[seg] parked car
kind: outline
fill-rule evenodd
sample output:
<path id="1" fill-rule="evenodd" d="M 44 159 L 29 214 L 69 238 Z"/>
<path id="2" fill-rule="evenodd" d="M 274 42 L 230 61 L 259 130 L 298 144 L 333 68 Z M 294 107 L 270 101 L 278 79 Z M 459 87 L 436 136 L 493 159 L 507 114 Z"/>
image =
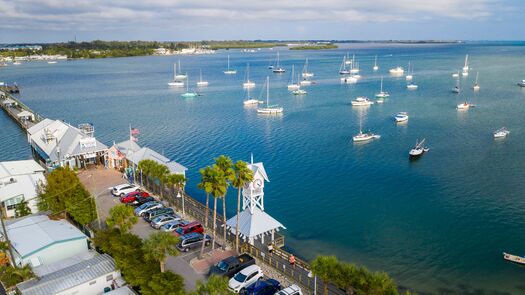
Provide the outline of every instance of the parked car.
<path id="1" fill-rule="evenodd" d="M 294 284 L 284 289 L 283 289 L 277 293 L 274 294 L 276 295 L 302 295 L 302 291 L 301 290 L 298 286 Z"/>
<path id="2" fill-rule="evenodd" d="M 155 198 L 152 196 L 144 197 L 140 197 L 140 196 L 136 198 L 135 202 L 132 203 L 133 206 L 139 206 L 143 204 L 148 202 L 155 201 Z"/>
<path id="3" fill-rule="evenodd" d="M 177 215 L 173 214 L 174 215 L 161 215 L 154 218 L 152 220 L 150 223 L 151 227 L 152 227 L 156 229 L 160 229 L 161 226 L 169 222 L 171 222 L 181 220 L 181 217 Z"/>
<path id="4" fill-rule="evenodd" d="M 121 203 L 134 203 L 137 199 L 139 196 L 144 198 L 150 196 L 148 192 L 140 191 L 134 191 L 129 193 L 124 196 L 122 196 L 119 198 Z"/>
<path id="5" fill-rule="evenodd" d="M 209 235 L 205 235 L 198 233 L 190 233 L 180 237 L 180 241 L 176 246 L 178 250 L 183 252 L 187 252 L 192 249 L 199 248 L 202 246 L 203 239 L 205 239 L 204 242 L 207 247 L 210 244 L 212 239 Z"/>
<path id="6" fill-rule="evenodd" d="M 162 225 L 161 230 L 167 232 L 172 232 L 174 231 L 181 226 L 183 226 L 189 223 L 188 221 L 183 220 L 180 220 L 176 221 L 172 221 Z"/>
<path id="7" fill-rule="evenodd" d="M 174 234 L 177 236 L 181 236 L 190 233 L 194 232 L 199 233 L 203 233 L 204 231 L 204 229 L 200 223 L 196 221 L 195 221 L 187 224 L 178 228 L 174 231 Z"/>
<path id="8" fill-rule="evenodd" d="M 212 267 L 210 268 L 209 275 L 216 275 L 225 276 L 230 278 L 242 269 L 248 266 L 255 264 L 255 259 L 247 254 L 242 254 L 238 256 L 232 256 L 224 259 L 220 261 Z"/>
<path id="9" fill-rule="evenodd" d="M 175 212 L 172 208 L 162 207 L 160 208 L 154 209 L 143 213 L 142 216 L 145 221 L 150 222 L 155 218 L 162 215 L 173 215 L 176 213 Z"/>
<path id="10" fill-rule="evenodd" d="M 159 202 L 153 201 L 142 204 L 141 206 L 140 206 L 134 209 L 134 212 L 136 216 L 141 216 L 141 215 L 149 210 L 158 209 L 158 208 L 162 208 L 164 206 Z"/>
<path id="11" fill-rule="evenodd" d="M 269 279 L 265 280 L 260 280 L 245 288 L 244 294 L 247 295 L 273 295 L 281 289 L 280 283 L 277 280 L 273 279 Z"/>
<path id="12" fill-rule="evenodd" d="M 257 281 L 263 278 L 263 273 L 260 267 L 256 265 L 250 265 L 237 273 L 229 280 L 228 287 L 229 290 L 236 293 L 244 293 L 245 289 Z"/>
<path id="13" fill-rule="evenodd" d="M 113 187 L 111 192 L 114 196 L 118 196 L 120 197 L 124 196 L 129 193 L 135 191 L 140 191 L 140 186 L 133 184 L 123 184 Z"/>

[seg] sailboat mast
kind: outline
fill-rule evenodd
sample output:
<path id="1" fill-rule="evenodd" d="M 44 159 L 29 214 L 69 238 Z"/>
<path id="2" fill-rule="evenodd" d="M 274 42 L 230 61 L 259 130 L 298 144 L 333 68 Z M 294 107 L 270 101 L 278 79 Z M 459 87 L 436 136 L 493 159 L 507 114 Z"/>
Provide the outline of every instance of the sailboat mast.
<path id="1" fill-rule="evenodd" d="M 177 66 L 175 62 L 173 66 L 174 67 L 173 72 L 173 79 L 175 82 L 176 78 Z"/>
<path id="2" fill-rule="evenodd" d="M 278 50 L 277 55 L 277 66 L 279 69 L 280 65 L 280 55 Z"/>
<path id="3" fill-rule="evenodd" d="M 383 90 L 383 75 L 381 78 L 381 89 L 380 91 L 382 94 Z"/>
<path id="4" fill-rule="evenodd" d="M 292 69 L 291 78 L 292 79 L 291 84 L 293 84 L 294 80 L 294 65 L 292 65 Z"/>
<path id="5" fill-rule="evenodd" d="M 468 65 L 468 53 L 465 58 L 465 63 L 464 67 L 467 67 Z"/>
<path id="6" fill-rule="evenodd" d="M 266 94 L 267 98 L 266 96 L 267 104 L 267 108 L 269 105 L 269 76 L 267 76 L 267 96 Z"/>
<path id="7" fill-rule="evenodd" d="M 377 67 L 377 54 L 375 57 L 374 67 Z"/>
<path id="8" fill-rule="evenodd" d="M 227 61 L 227 68 L 229 71 L 230 67 L 230 57 L 228 54 Z"/>
<path id="9" fill-rule="evenodd" d="M 202 71 L 200 68 L 200 82 L 202 82 Z"/>
<path id="10" fill-rule="evenodd" d="M 250 72 L 249 62 L 248 64 L 247 62 L 247 82 L 251 81 L 250 80 L 249 76 Z"/>

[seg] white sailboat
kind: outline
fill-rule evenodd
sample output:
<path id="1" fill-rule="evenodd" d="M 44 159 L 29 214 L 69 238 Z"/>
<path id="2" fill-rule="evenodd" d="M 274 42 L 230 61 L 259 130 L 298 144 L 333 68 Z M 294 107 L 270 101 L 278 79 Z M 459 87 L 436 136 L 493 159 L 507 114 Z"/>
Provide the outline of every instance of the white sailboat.
<path id="1" fill-rule="evenodd" d="M 458 71 L 452 74 L 452 77 L 456 78 L 459 77 L 459 69 Z"/>
<path id="2" fill-rule="evenodd" d="M 174 80 L 182 80 L 187 79 L 187 75 L 182 73 L 181 64 L 179 59 L 178 62 L 178 72 L 181 74 L 176 74 L 176 70 L 175 73 Z"/>
<path id="3" fill-rule="evenodd" d="M 409 158 L 411 159 L 415 159 L 419 157 L 424 153 L 429 151 L 430 150 L 429 148 L 424 146 L 425 139 L 424 139 L 421 141 L 416 140 L 416 144 L 414 148 L 409 151 Z"/>
<path id="4" fill-rule="evenodd" d="M 202 87 L 207 86 L 209 85 L 208 81 L 204 81 L 202 78 L 202 70 L 200 70 L 200 77 L 198 83 L 197 81 L 197 86 Z"/>
<path id="5" fill-rule="evenodd" d="M 455 93 L 459 94 L 460 92 L 460 85 L 459 74 L 456 78 L 456 84 L 454 88 L 452 90 L 453 93 Z"/>
<path id="6" fill-rule="evenodd" d="M 351 71 L 347 70 L 346 65 L 346 56 L 344 56 L 343 59 L 342 63 L 340 67 L 339 74 L 342 75 L 347 75 L 351 73 L 349 72 Z"/>
<path id="7" fill-rule="evenodd" d="M 308 58 L 306 58 L 304 66 L 303 65 L 302 76 L 304 78 L 309 78 L 314 76 L 314 73 L 308 71 Z"/>
<path id="8" fill-rule="evenodd" d="M 479 87 L 478 80 L 479 72 L 476 73 L 476 78 L 475 82 L 473 86 L 473 90 L 475 91 L 479 91 L 480 89 L 480 85 Z"/>
<path id="9" fill-rule="evenodd" d="M 291 79 L 291 83 L 287 86 L 288 90 L 293 91 L 293 90 L 297 90 L 301 87 L 300 86 L 298 83 L 294 83 L 294 78 L 295 74 L 294 69 L 294 65 L 292 65 Z"/>
<path id="10" fill-rule="evenodd" d="M 351 84 L 354 84 L 358 82 L 358 78 L 353 76 L 346 76 L 341 78 L 340 77 L 341 83 Z"/>
<path id="11" fill-rule="evenodd" d="M 233 75 L 237 73 L 238 72 L 234 69 L 231 69 L 230 66 L 230 55 L 228 55 L 227 58 L 227 70 L 223 71 L 223 73 L 229 75 Z"/>
<path id="12" fill-rule="evenodd" d="M 380 92 L 375 95 L 376 98 L 387 98 L 389 97 L 389 93 L 384 91 L 383 90 L 383 77 L 381 77 L 381 81 Z"/>
<path id="13" fill-rule="evenodd" d="M 355 62 L 355 55 L 353 55 L 352 60 L 352 65 L 350 71 L 351 74 L 355 74 L 356 76 L 358 74 L 360 70 L 359 67 L 359 63 L 357 62 Z"/>
<path id="14" fill-rule="evenodd" d="M 247 93 L 245 98 L 243 102 L 244 105 L 246 106 L 250 106 L 257 105 L 263 103 L 263 101 L 258 100 L 251 97 L 250 93 L 250 89 L 252 88 L 246 88 L 246 93 Z"/>
<path id="15" fill-rule="evenodd" d="M 352 137 L 353 142 L 363 142 L 368 141 L 374 139 L 378 139 L 382 136 L 373 133 L 369 131 L 365 133 L 362 132 L 362 119 L 360 116 L 360 121 L 359 132 L 358 134 Z"/>
<path id="16" fill-rule="evenodd" d="M 169 86 L 179 87 L 183 87 L 184 85 L 184 81 L 177 79 L 177 64 L 174 64 L 173 69 L 173 80 L 169 82 L 168 83 Z M 186 77 L 185 74 L 184 77 Z"/>
<path id="17" fill-rule="evenodd" d="M 181 95 L 182 98 L 194 98 L 198 96 L 198 94 L 194 91 L 190 91 L 189 88 L 189 79 L 186 84 L 186 92 L 182 94 Z M 186 75 L 187 77 L 187 74 Z"/>
<path id="18" fill-rule="evenodd" d="M 267 77 L 266 86 L 267 86 L 266 97 L 266 107 L 260 108 L 257 109 L 257 113 L 264 114 L 278 114 L 283 113 L 283 107 L 281 107 L 277 105 L 270 105 L 269 102 L 269 91 L 270 87 L 269 82 L 269 77 Z"/>
<path id="19" fill-rule="evenodd" d="M 370 100 L 366 97 L 357 97 L 357 98 L 351 101 L 351 105 L 354 106 L 369 106 L 374 104 L 374 102 Z"/>
<path id="20" fill-rule="evenodd" d="M 347 53 L 345 63 L 347 65 L 351 65 L 353 63 L 353 59 L 350 59 L 349 57 L 349 53 Z"/>
<path id="21" fill-rule="evenodd" d="M 280 66 L 280 54 L 278 50 L 277 53 L 276 66 L 273 67 L 273 73 L 278 73 L 278 74 L 286 72 L 284 68 Z"/>
<path id="22" fill-rule="evenodd" d="M 249 63 L 247 63 L 246 80 L 243 84 L 243 87 L 246 88 L 252 88 L 256 86 L 255 82 L 251 81 L 250 78 L 250 70 Z"/>
<path id="23" fill-rule="evenodd" d="M 407 112 L 398 112 L 394 117 L 395 121 L 398 123 L 404 122 L 408 121 L 409 117 Z"/>
<path id="24" fill-rule="evenodd" d="M 373 68 L 373 71 L 378 71 L 379 68 L 377 64 L 377 56 L 376 54 Z"/>
<path id="25" fill-rule="evenodd" d="M 418 89 L 418 85 L 414 83 L 413 82 L 413 81 L 409 82 L 407 85 L 407 89 L 410 90 L 416 90 Z"/>
<path id="26" fill-rule="evenodd" d="M 407 81 L 411 81 L 413 78 L 413 76 L 411 72 L 411 63 L 409 60 L 408 67 L 406 78 Z"/>
<path id="27" fill-rule="evenodd" d="M 469 69 L 468 62 L 468 53 L 465 58 L 465 62 L 463 67 L 462 70 L 462 75 L 464 76 L 468 76 Z"/>

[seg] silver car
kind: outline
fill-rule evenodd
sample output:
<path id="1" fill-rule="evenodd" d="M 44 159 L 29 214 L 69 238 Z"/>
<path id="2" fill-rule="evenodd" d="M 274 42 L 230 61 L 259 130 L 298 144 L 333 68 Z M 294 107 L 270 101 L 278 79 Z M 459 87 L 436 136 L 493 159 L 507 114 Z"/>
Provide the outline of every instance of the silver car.
<path id="1" fill-rule="evenodd" d="M 188 221 L 183 220 L 179 220 L 177 221 L 172 221 L 162 225 L 161 230 L 167 232 L 172 232 L 176 230 L 179 227 L 189 223 Z"/>
<path id="2" fill-rule="evenodd" d="M 158 229 L 165 224 L 170 222 L 177 221 L 181 220 L 181 217 L 177 215 L 160 215 L 152 220 L 150 223 L 151 227 Z"/>
<path id="3" fill-rule="evenodd" d="M 135 208 L 134 212 L 136 216 L 141 216 L 143 212 L 144 213 L 155 209 L 161 208 L 164 206 L 159 202 L 153 201 L 144 204 L 136 208 Z"/>

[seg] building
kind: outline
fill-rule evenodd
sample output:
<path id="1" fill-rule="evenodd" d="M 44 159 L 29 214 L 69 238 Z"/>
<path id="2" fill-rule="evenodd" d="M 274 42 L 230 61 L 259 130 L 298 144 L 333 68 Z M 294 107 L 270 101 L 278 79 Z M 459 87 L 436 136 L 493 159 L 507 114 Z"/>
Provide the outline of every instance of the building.
<path id="1" fill-rule="evenodd" d="M 78 126 L 78 128 L 59 120 L 44 119 L 44 120 L 31 127 L 27 130 L 28 142 L 30 143 L 33 156 L 36 160 L 44 165 L 49 169 L 53 169 L 60 166 L 68 166 L 72 168 L 84 168 L 90 165 L 102 164 L 105 163 L 105 155 L 107 150 L 107 146 L 98 141 L 94 136 L 94 129 L 92 124 L 83 124 Z"/>
<path id="2" fill-rule="evenodd" d="M 134 141 L 130 139 L 119 143 L 113 144 L 113 146 L 108 149 L 107 156 L 107 164 L 106 166 L 110 168 L 114 168 L 119 170 L 124 169 L 128 167 L 126 158 L 126 154 L 127 155 L 142 148 Z"/>
<path id="3" fill-rule="evenodd" d="M 23 295 L 64 295 L 68 294 L 83 295 L 95 295 L 107 293 L 123 284 L 120 273 L 116 268 L 115 263 L 111 256 L 104 254 L 96 255 L 88 259 L 79 259 L 79 262 L 71 265 L 66 261 L 64 266 L 59 262 L 55 265 L 57 270 L 42 275 L 17 285 L 18 291 Z M 123 289 L 127 292 L 119 294 L 127 294 L 128 287 Z"/>
<path id="4" fill-rule="evenodd" d="M 29 265 L 33 268 L 43 265 L 48 265 L 88 251 L 88 237 L 77 228 L 65 220 L 51 220 L 47 215 L 33 215 L 7 222 L 7 231 L 11 244 L 13 252 L 14 260 L 17 265 Z"/>
<path id="5" fill-rule="evenodd" d="M 126 159 L 129 161 L 129 166 L 133 168 L 136 172 L 139 162 L 147 159 L 152 160 L 160 164 L 165 165 L 169 169 L 171 173 L 176 174 L 180 174 L 185 175 L 187 168 L 180 164 L 171 160 L 164 156 L 151 149 L 146 147 L 143 147 L 136 151 L 130 152 L 126 155 Z"/>
<path id="6" fill-rule="evenodd" d="M 37 203 L 37 197 L 39 188 L 43 186 L 46 180 L 44 175 L 45 169 L 33 160 L 24 160 L 20 161 L 16 161 L 0 162 L 0 202 L 7 217 L 14 217 L 16 205 L 17 205 L 25 200 L 33 213 L 38 212 Z"/>

